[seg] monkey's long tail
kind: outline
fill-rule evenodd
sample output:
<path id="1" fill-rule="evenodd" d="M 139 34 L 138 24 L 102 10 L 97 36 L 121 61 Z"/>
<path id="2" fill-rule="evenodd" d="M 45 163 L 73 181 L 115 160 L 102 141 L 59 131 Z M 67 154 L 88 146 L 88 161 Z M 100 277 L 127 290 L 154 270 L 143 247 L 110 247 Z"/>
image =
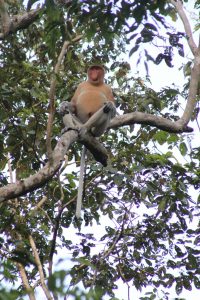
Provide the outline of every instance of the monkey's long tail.
<path id="1" fill-rule="evenodd" d="M 76 216 L 79 220 L 81 217 L 82 200 L 83 195 L 83 191 L 84 177 L 85 164 L 86 148 L 84 145 L 83 148 L 81 157 L 80 172 L 79 183 L 77 199 L 76 212 Z"/>

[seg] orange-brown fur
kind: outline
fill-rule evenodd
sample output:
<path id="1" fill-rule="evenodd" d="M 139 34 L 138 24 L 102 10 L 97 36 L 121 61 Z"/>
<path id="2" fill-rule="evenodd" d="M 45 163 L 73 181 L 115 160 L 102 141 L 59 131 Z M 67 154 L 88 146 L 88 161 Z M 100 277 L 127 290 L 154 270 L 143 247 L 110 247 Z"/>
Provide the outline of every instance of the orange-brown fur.
<path id="1" fill-rule="evenodd" d="M 114 104 L 114 99 L 112 91 L 110 87 L 104 83 L 104 71 L 103 67 L 99 66 L 93 66 L 88 69 L 88 80 L 79 84 L 71 101 L 70 106 L 70 111 L 75 114 L 82 123 L 83 123 L 82 128 L 86 127 L 95 136 L 101 136 L 105 131 L 111 119 L 115 116 L 116 112 L 116 108 Z M 77 199 L 76 216 L 77 218 L 81 218 L 81 213 L 82 199 L 84 174 L 85 156 L 85 146 L 82 153 L 80 171 L 79 186 Z M 65 102 L 61 110 L 61 111 L 65 110 Z M 71 115 L 69 113 L 67 116 L 71 119 Z"/>
<path id="2" fill-rule="evenodd" d="M 76 116 L 80 119 L 80 121 L 84 123 L 97 111 L 103 106 L 105 102 L 110 101 L 114 103 L 114 99 L 112 91 L 110 87 L 104 83 L 104 69 L 99 66 L 93 66 L 88 69 L 88 80 L 79 84 L 71 101 L 72 107 Z"/>

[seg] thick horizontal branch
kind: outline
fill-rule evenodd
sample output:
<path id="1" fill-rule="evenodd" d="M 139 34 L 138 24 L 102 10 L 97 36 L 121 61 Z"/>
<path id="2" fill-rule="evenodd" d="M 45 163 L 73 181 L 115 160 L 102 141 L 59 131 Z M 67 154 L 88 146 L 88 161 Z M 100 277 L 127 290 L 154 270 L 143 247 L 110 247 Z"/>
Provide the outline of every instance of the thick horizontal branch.
<path id="1" fill-rule="evenodd" d="M 93 138 L 90 134 L 79 135 L 77 130 L 69 130 L 62 135 L 57 144 L 54 150 L 52 155 L 52 159 L 41 169 L 37 173 L 26 178 L 18 181 L 16 183 L 12 183 L 0 188 L 0 202 L 18 197 L 26 194 L 42 186 L 52 178 L 61 166 L 65 155 L 72 143 L 79 141 L 87 147 L 93 155 L 97 161 L 101 162 L 105 166 L 107 162 L 107 153 L 105 148 L 100 143 L 97 139 Z M 188 132 L 192 132 L 194 130 L 188 126 L 184 127 L 179 121 L 175 122 L 171 121 L 167 119 L 149 114 L 138 112 L 135 112 L 115 117 L 111 122 L 109 128 L 116 128 L 127 125 L 136 124 L 144 124 L 156 127 L 165 131 L 176 133 Z"/>
<path id="2" fill-rule="evenodd" d="M 127 125 L 139 124 L 143 124 L 152 126 L 161 129 L 165 131 L 174 133 L 191 132 L 193 131 L 193 128 L 186 126 L 183 125 L 178 121 L 175 122 L 165 118 L 146 113 L 138 112 L 127 113 L 129 114 L 120 115 L 116 116 L 111 122 L 109 126 L 109 128 L 115 128 Z"/>

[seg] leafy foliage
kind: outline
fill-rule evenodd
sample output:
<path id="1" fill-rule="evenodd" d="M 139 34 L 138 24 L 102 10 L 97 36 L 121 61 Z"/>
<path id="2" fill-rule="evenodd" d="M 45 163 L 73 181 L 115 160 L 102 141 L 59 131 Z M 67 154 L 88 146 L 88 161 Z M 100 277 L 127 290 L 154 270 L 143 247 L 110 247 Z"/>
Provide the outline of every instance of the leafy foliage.
<path id="1" fill-rule="evenodd" d="M 112 130 L 102 139 L 109 153 L 109 165 L 104 169 L 88 155 L 88 161 L 85 181 L 84 212 L 82 225 L 74 217 L 78 170 L 81 148 L 78 144 L 73 145 L 68 154 L 68 166 L 63 165 L 54 178 L 43 186 L 22 197 L 1 204 L 0 236 L 1 250 L 1 271 L 2 288 L 0 292 L 0 299 L 20 299 L 30 293 L 18 279 L 20 270 L 24 268 L 30 286 L 35 287 L 41 279 L 33 249 L 30 242 L 30 235 L 34 239 L 49 291 L 56 297 L 70 295 L 72 299 L 102 299 L 106 295 L 115 300 L 115 291 L 120 281 L 141 291 L 147 287 L 153 287 L 152 291 L 141 299 L 155 299 L 157 289 L 162 289 L 166 296 L 169 288 L 175 287 L 178 296 L 185 289 L 200 288 L 200 267 L 199 196 L 200 184 L 200 146 L 192 147 L 192 140 L 184 136 L 170 133 L 145 125 L 138 125 L 133 132 L 129 127 Z M 146 69 L 150 61 L 159 64 L 163 59 L 168 67 L 173 67 L 173 49 L 177 49 L 180 57 L 184 57 L 184 49 L 181 42 L 184 37 L 183 33 L 173 31 L 166 21 L 166 15 L 175 20 L 175 12 L 167 1 L 106 1 L 58 1 L 46 0 L 38 20 L 25 29 L 7 37 L 1 44 L 0 59 L 1 68 L 0 75 L 1 86 L 0 91 L 1 100 L 0 105 L 0 185 L 4 186 L 14 178 L 21 181 L 41 168 L 47 160 L 45 139 L 48 110 L 50 82 L 64 40 L 71 40 L 79 34 L 84 34 L 83 43 L 73 43 L 66 53 L 61 70 L 56 77 L 56 107 L 61 101 L 70 99 L 78 83 L 84 79 L 87 66 L 91 63 L 101 62 L 113 71 L 107 80 L 113 86 L 118 109 L 122 114 L 134 111 L 146 112 L 176 120 L 181 103 L 181 96 L 187 92 L 176 87 L 167 87 L 158 92 L 152 89 L 148 78 L 133 77 L 130 73 L 130 66 L 120 54 L 126 51 L 127 44 L 131 45 L 129 55 L 140 55 L 140 49 L 144 53 Z M 60 116 L 56 112 L 52 136 L 53 146 L 58 141 L 62 127 Z M 27 9 L 21 1 L 8 1 L 10 13 L 18 13 Z M 57 271 L 52 272 L 52 264 L 55 256 L 61 257 L 65 253 Z M 160 50 L 155 60 L 146 47 L 147 43 Z M 17 290 L 6 291 L 4 282 L 13 285 L 19 285 Z M 29 0 L 27 6 L 28 11 L 39 1 Z M 93 227 L 101 232 L 94 232 Z"/>

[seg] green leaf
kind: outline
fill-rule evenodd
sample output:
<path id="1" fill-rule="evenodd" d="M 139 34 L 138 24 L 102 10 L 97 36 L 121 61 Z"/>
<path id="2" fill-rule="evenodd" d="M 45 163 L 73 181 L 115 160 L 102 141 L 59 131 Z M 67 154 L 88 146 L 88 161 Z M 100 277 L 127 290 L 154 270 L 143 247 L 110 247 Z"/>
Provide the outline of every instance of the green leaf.
<path id="1" fill-rule="evenodd" d="M 134 53 L 138 50 L 140 46 L 138 45 L 140 44 L 136 45 L 131 49 L 129 53 L 129 57 L 131 57 L 133 54 Z"/>
<path id="2" fill-rule="evenodd" d="M 119 186 L 123 183 L 124 177 L 123 175 L 116 175 L 118 174 L 114 175 L 114 176 L 113 180 L 116 185 Z"/>
<path id="3" fill-rule="evenodd" d="M 158 31 L 155 25 L 150 23 L 145 23 L 144 25 L 146 28 L 151 30 Z"/>
<path id="4" fill-rule="evenodd" d="M 175 249 L 177 253 L 177 256 L 180 258 L 184 256 L 185 254 L 186 253 L 182 252 L 181 248 L 179 246 L 175 245 Z"/>
<path id="5" fill-rule="evenodd" d="M 177 295 L 180 295 L 183 289 L 183 283 L 180 281 L 179 280 L 176 284 L 175 288 Z"/>
<path id="6" fill-rule="evenodd" d="M 164 200 L 163 198 L 159 204 L 158 209 L 158 210 L 162 212 L 164 212 L 166 208 L 167 202 L 168 201 L 164 198 Z"/>
<path id="7" fill-rule="evenodd" d="M 188 257 L 189 264 L 190 268 L 191 269 L 196 270 L 194 269 L 198 268 L 198 264 L 197 260 L 195 256 L 191 254 L 189 254 Z"/>
<path id="8" fill-rule="evenodd" d="M 164 145 L 162 144 L 166 143 L 167 139 L 169 134 L 167 132 L 161 131 L 157 131 L 154 135 L 153 139 L 159 143 L 160 145 Z"/>
<path id="9" fill-rule="evenodd" d="M 195 276 L 194 278 L 194 282 L 195 288 L 200 289 L 200 279 L 199 278 Z"/>
<path id="10" fill-rule="evenodd" d="M 188 150 L 186 144 L 187 143 L 182 142 L 179 147 L 179 149 L 182 155 L 185 156 L 186 155 Z"/>
<path id="11" fill-rule="evenodd" d="M 188 278 L 186 277 L 184 277 L 183 280 L 183 284 L 184 288 L 190 291 L 192 290 L 192 287 L 190 282 Z"/>
<path id="12" fill-rule="evenodd" d="M 197 245 L 195 246 L 200 245 L 200 235 L 196 237 L 194 241 L 194 245 Z"/>

